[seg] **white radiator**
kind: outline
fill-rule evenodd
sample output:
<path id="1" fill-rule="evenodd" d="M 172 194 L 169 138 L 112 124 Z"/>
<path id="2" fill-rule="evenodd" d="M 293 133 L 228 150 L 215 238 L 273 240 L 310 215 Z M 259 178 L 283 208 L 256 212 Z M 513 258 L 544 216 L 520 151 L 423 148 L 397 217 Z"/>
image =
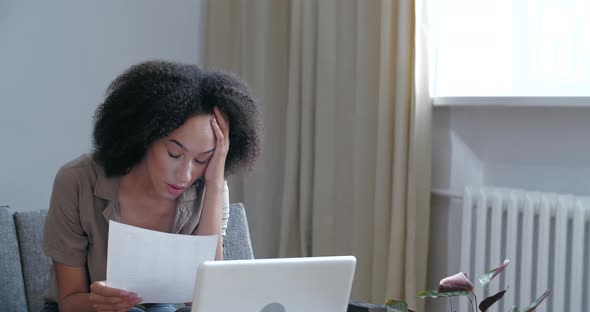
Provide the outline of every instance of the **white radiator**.
<path id="1" fill-rule="evenodd" d="M 478 300 L 482 301 L 485 295 L 490 295 L 509 287 L 504 297 L 488 311 L 509 311 L 511 306 L 517 304 L 521 312 L 530 303 L 548 289 L 552 289 L 552 294 L 535 310 L 556 312 L 569 311 L 589 311 L 590 288 L 588 284 L 590 277 L 589 260 L 590 238 L 589 233 L 590 199 L 583 197 L 498 188 L 478 188 L 466 187 L 463 202 L 461 258 L 461 270 L 468 273 L 476 288 Z M 489 288 L 484 295 L 478 278 L 487 271 L 501 264 L 504 259 L 510 259 L 511 263 L 504 272 L 490 283 Z M 468 300 L 461 299 L 460 311 L 471 311 Z"/>

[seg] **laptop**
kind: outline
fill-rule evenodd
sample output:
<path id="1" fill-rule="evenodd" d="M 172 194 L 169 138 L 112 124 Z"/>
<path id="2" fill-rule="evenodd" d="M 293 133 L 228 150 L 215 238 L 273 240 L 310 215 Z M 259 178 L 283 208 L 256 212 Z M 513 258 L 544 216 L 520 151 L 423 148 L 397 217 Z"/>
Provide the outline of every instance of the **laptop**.
<path id="1" fill-rule="evenodd" d="M 347 310 L 356 263 L 356 258 L 352 256 L 331 256 L 329 257 L 311 257 L 241 260 L 207 261 L 201 263 L 198 267 L 191 312 L 210 312 L 229 311 L 252 312 L 343 312 Z"/>

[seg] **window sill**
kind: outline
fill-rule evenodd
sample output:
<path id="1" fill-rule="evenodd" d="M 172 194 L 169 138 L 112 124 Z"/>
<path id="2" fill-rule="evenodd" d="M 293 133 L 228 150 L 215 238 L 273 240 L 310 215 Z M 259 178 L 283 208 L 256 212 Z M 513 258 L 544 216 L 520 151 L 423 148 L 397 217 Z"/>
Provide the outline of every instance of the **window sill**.
<path id="1" fill-rule="evenodd" d="M 434 97 L 432 100 L 432 106 L 498 106 L 521 107 L 590 107 L 590 96 L 574 97 L 555 97 L 553 96 L 549 97 L 535 96 L 537 97 L 525 96 L 514 96 L 512 97 Z"/>

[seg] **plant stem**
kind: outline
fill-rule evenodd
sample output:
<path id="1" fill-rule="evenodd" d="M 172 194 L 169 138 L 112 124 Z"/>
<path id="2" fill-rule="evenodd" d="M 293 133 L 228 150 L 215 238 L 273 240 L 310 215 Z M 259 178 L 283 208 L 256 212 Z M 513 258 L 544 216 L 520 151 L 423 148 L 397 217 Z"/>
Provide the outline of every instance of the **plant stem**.
<path id="1" fill-rule="evenodd" d="M 474 305 L 474 302 L 471 296 L 467 296 L 467 297 L 469 300 L 471 304 L 473 311 L 473 312 L 477 312 L 477 311 Z M 473 292 L 472 293 L 473 295 Z"/>
<path id="2" fill-rule="evenodd" d="M 477 312 L 477 308 L 478 302 L 477 297 L 474 291 L 472 291 L 472 293 L 474 297 L 475 305 L 475 309 L 473 309 Z"/>

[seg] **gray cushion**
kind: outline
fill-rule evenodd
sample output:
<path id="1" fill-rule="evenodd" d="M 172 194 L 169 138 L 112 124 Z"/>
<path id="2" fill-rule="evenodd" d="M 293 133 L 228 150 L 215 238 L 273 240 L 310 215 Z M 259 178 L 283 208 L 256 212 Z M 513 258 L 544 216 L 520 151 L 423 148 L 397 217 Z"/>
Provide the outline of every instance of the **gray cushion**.
<path id="1" fill-rule="evenodd" d="M 226 231 L 226 235 L 224 241 L 224 259 L 229 260 L 250 259 L 254 258 L 247 219 L 244 207 L 241 203 L 230 204 L 230 214 Z"/>
<path id="2" fill-rule="evenodd" d="M 5 311 L 25 311 L 27 308 L 27 303 L 25 297 L 25 289 L 21 267 L 21 262 L 19 254 L 19 248 L 17 244 L 17 233 L 14 225 L 13 212 L 5 206 L 0 206 L 0 276 L 2 281 L 0 284 L 0 310 Z"/>
<path id="3" fill-rule="evenodd" d="M 49 273 L 51 261 L 43 252 L 43 231 L 45 218 L 47 214 L 46 210 L 39 211 L 15 212 L 15 221 L 21 253 L 24 279 L 29 311 L 39 311 L 43 308 L 44 302 L 42 295 L 47 288 L 49 279 Z"/>

